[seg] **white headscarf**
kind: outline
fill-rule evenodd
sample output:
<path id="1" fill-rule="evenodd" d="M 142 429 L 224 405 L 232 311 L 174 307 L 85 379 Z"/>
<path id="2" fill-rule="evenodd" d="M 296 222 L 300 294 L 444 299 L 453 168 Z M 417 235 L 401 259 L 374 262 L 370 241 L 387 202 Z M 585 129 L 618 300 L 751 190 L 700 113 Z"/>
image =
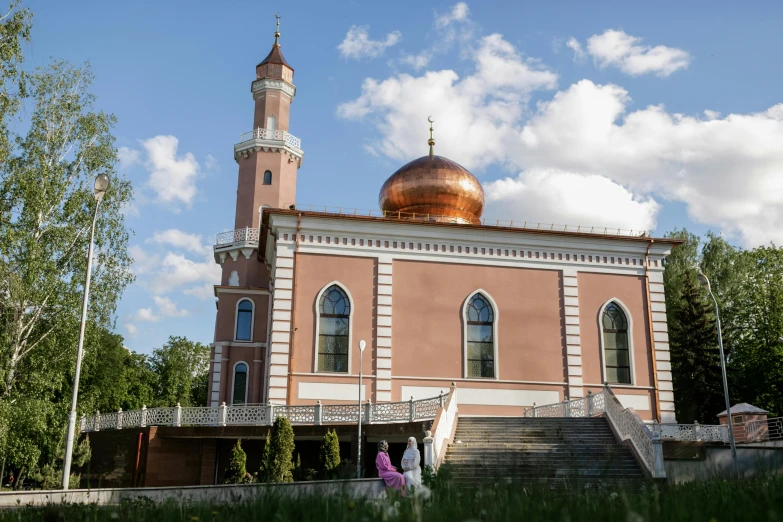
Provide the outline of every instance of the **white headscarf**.
<path id="1" fill-rule="evenodd" d="M 408 442 L 413 442 L 413 446 L 408 446 L 404 452 L 403 459 L 409 459 L 415 461 L 419 458 L 420 460 L 420 453 L 417 446 L 417 442 L 415 437 L 409 437 Z"/>

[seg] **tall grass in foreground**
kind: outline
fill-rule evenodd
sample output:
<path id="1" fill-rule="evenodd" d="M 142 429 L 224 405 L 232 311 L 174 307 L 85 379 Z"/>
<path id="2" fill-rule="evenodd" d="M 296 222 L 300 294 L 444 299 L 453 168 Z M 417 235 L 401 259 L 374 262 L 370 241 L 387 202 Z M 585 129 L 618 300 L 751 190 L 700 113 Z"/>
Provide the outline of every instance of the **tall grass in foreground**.
<path id="1" fill-rule="evenodd" d="M 440 488 L 429 495 L 413 495 L 407 498 L 392 496 L 386 499 L 365 501 L 336 497 L 311 496 L 294 499 L 268 495 L 249 502 L 215 505 L 184 505 L 168 504 L 156 506 L 141 502 L 106 507 L 84 506 L 58 506 L 46 508 L 26 508 L 0 513 L 0 521 L 148 521 L 152 522 L 263 521 L 325 522 L 330 521 L 403 521 L 442 522 L 521 520 L 528 522 L 549 521 L 575 522 L 712 521 L 783 521 L 783 477 L 759 477 L 737 481 L 714 481 L 667 487 L 651 485 L 634 492 L 591 489 L 567 492 L 512 484 L 489 487 L 461 488 Z"/>

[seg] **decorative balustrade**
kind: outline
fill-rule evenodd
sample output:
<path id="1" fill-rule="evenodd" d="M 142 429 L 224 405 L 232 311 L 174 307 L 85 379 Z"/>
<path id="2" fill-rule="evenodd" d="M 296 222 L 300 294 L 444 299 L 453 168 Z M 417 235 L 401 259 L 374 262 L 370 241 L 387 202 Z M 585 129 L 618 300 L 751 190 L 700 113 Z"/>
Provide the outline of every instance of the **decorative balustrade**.
<path id="1" fill-rule="evenodd" d="M 259 229 L 246 227 L 246 228 L 223 232 L 217 234 L 215 246 L 218 247 L 231 245 L 239 243 L 258 243 L 260 235 L 259 234 Z"/>
<path id="2" fill-rule="evenodd" d="M 449 443 L 452 442 L 452 437 L 457 420 L 458 410 L 457 389 L 454 382 L 449 393 L 446 397 L 439 396 L 435 419 L 433 423 L 433 431 L 427 432 L 427 436 L 424 440 L 425 448 L 424 461 L 424 465 L 432 467 L 437 469 L 443 460 Z"/>
<path id="3" fill-rule="evenodd" d="M 242 143 L 256 139 L 271 141 L 281 141 L 292 148 L 301 149 L 301 140 L 285 131 L 261 128 L 257 128 L 251 131 L 240 134 L 240 143 Z"/>
<path id="4" fill-rule="evenodd" d="M 690 441 L 713 442 L 719 442 L 728 443 L 729 439 L 726 425 L 703 425 L 698 423 L 690 424 L 686 424 L 664 423 L 665 424 L 653 424 L 651 427 L 653 432 L 663 440 Z"/>
<path id="5" fill-rule="evenodd" d="M 745 436 L 743 442 L 760 442 L 772 440 L 779 440 L 783 439 L 783 417 L 750 421 L 744 424 Z"/>
<path id="6" fill-rule="evenodd" d="M 356 423 L 361 411 L 363 423 L 369 424 L 418 421 L 434 419 L 444 398 L 440 396 L 432 398 L 390 403 L 368 403 L 360 405 L 323 405 L 319 402 L 314 405 L 274 405 L 270 404 L 224 405 L 216 407 L 180 407 L 148 408 L 144 407 L 140 410 L 102 414 L 98 412 L 93 416 L 81 418 L 80 432 L 89 432 L 107 429 L 119 429 L 150 426 L 220 426 L 247 425 L 271 425 L 277 417 L 286 417 L 291 424 L 308 425 Z"/>

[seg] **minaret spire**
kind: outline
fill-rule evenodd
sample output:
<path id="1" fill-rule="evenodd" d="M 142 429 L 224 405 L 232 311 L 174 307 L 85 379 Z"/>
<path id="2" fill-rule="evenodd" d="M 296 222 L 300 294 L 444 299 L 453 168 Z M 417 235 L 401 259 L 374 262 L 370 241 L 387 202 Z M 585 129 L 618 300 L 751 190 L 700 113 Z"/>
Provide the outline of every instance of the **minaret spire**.
<path id="1" fill-rule="evenodd" d="M 275 46 L 279 46 L 279 41 L 280 33 L 279 29 L 280 25 L 280 21 L 281 17 L 276 13 L 275 12 L 276 22 L 276 30 L 274 34 L 275 40 L 274 44 Z"/>
<path id="2" fill-rule="evenodd" d="M 433 137 L 433 125 L 432 125 L 434 121 L 430 115 L 427 120 L 430 122 L 430 137 L 428 141 L 429 147 L 430 147 L 429 151 L 429 155 L 431 159 L 432 158 L 434 154 L 434 149 L 435 141 Z"/>

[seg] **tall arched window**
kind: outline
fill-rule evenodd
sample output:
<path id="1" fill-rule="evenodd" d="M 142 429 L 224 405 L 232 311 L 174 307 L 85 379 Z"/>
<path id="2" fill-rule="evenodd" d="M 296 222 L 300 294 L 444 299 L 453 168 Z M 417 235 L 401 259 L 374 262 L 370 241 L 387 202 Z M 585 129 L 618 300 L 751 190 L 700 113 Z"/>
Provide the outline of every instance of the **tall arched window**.
<path id="1" fill-rule="evenodd" d="M 235 405 L 240 404 L 247 404 L 248 373 L 248 366 L 243 362 L 238 362 L 234 368 L 233 391 L 231 404 Z"/>
<path id="2" fill-rule="evenodd" d="M 318 371 L 331 372 L 348 372 L 350 318 L 351 306 L 348 297 L 341 287 L 333 285 L 323 292 L 319 302 L 319 329 L 317 358 L 318 356 Z"/>
<path id="3" fill-rule="evenodd" d="M 628 331 L 628 321 L 624 312 L 617 303 L 611 302 L 605 308 L 602 315 L 603 340 L 605 371 L 605 380 L 610 383 L 621 384 L 632 384 Z"/>
<path id="4" fill-rule="evenodd" d="M 272 183 L 272 175 L 271 171 L 268 170 L 264 172 L 263 183 L 265 185 L 271 185 Z"/>
<path id="5" fill-rule="evenodd" d="M 252 341 L 253 302 L 245 298 L 244 300 L 240 301 L 237 308 L 236 321 L 235 340 L 240 341 Z"/>
<path id="6" fill-rule="evenodd" d="M 465 310 L 467 333 L 467 377 L 474 377 L 495 378 L 495 349 L 494 326 L 495 316 L 492 306 L 489 301 L 484 295 L 477 293 L 469 299 Z"/>

